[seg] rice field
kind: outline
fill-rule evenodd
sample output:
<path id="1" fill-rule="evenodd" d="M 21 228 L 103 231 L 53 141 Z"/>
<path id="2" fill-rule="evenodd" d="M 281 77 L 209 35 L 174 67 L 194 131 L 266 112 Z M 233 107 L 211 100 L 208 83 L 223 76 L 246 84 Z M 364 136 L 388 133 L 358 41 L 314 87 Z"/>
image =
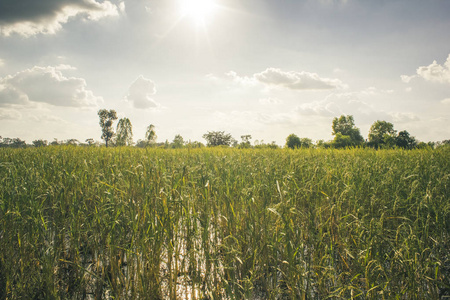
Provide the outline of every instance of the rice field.
<path id="1" fill-rule="evenodd" d="M 360 149 L 344 150 L 313 149 L 287 150 L 228 149 L 218 148 L 168 150 L 160 149 L 108 148 L 59 146 L 55 147 L 0 150 L 0 299 L 441 299 L 450 298 L 450 147 L 409 151 Z"/>

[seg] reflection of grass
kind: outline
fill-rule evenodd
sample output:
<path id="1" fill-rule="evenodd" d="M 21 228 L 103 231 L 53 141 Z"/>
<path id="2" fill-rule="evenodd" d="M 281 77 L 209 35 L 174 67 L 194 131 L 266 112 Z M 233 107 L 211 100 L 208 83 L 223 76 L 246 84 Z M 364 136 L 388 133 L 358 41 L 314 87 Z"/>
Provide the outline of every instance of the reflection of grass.
<path id="1" fill-rule="evenodd" d="M 93 298 L 144 299 L 260 298 L 265 299 L 289 298 L 293 299 L 334 297 L 349 298 L 439 298 L 439 293 L 449 293 L 450 205 L 449 149 L 404 151 L 342 150 L 255 150 L 209 149 L 160 150 L 156 149 L 47 147 L 42 149 L 0 149 L 0 298 L 85 299 Z"/>

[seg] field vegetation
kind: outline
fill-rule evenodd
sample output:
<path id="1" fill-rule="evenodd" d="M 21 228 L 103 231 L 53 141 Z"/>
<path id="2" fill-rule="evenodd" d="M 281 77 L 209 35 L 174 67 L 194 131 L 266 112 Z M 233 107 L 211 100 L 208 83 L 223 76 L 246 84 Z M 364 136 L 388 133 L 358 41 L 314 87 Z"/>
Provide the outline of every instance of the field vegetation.
<path id="1" fill-rule="evenodd" d="M 450 148 L 406 150 L 337 149 L 233 149 L 219 148 L 177 149 L 50 146 L 44 148 L 0 149 L 0 299 L 399 299 L 438 299 L 450 295 Z"/>

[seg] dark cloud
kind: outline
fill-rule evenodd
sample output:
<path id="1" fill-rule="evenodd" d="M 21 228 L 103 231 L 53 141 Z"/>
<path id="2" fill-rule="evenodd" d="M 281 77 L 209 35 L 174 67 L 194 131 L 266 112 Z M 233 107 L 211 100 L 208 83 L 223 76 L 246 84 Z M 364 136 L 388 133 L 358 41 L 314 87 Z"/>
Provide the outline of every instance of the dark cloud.
<path id="1" fill-rule="evenodd" d="M 98 19 L 110 15 L 117 15 L 119 7 L 113 4 L 109 1 L 97 2 L 94 0 L 38 0 L 2 0 L 0 3 L 0 32 L 7 36 L 14 32 L 27 36 L 39 33 L 54 33 L 61 28 L 61 25 L 67 22 L 69 18 L 81 14 L 88 19 Z"/>

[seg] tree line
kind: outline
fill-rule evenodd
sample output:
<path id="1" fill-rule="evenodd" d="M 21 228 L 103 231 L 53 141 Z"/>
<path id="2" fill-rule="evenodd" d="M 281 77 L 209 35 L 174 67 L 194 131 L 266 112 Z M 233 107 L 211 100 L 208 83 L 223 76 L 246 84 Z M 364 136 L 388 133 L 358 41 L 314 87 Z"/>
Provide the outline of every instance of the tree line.
<path id="1" fill-rule="evenodd" d="M 332 130 L 333 140 L 327 141 L 319 140 L 314 143 L 310 138 L 302 138 L 293 133 L 287 137 L 284 147 L 293 149 L 302 148 L 335 148 L 368 147 L 379 149 L 390 149 L 395 148 L 410 149 L 430 147 L 434 148 L 450 144 L 450 139 L 438 142 L 420 142 L 406 130 L 398 132 L 390 122 L 378 120 L 371 125 L 367 139 L 364 139 L 355 123 L 352 115 L 342 115 L 339 117 L 335 117 L 332 122 Z M 205 147 L 203 143 L 196 141 L 185 141 L 181 135 L 177 133 L 171 143 L 167 140 L 163 143 L 157 143 L 157 137 L 154 124 L 150 124 L 146 128 L 145 138 L 133 143 L 133 129 L 131 121 L 125 117 L 118 120 L 115 131 L 113 125 L 118 118 L 115 110 L 100 109 L 98 113 L 100 126 L 102 131 L 101 139 L 103 139 L 106 147 L 117 146 L 155 147 L 168 148 L 182 148 L 186 147 L 193 148 Z M 233 138 L 231 134 L 221 131 L 209 131 L 202 136 L 206 141 L 206 146 L 211 147 L 219 146 L 241 148 L 270 148 L 275 149 L 280 147 L 275 142 L 267 143 L 256 140 L 252 144 L 252 135 L 242 135 L 240 142 Z M 97 146 L 101 146 L 100 142 L 96 141 L 92 138 L 86 139 L 84 143 L 74 139 L 63 141 L 54 140 L 50 143 L 46 140 L 34 140 L 30 146 L 18 138 L 4 138 L 0 137 L 0 147 L 21 148 L 32 146 L 41 147 L 52 145 Z"/>
<path id="2" fill-rule="evenodd" d="M 415 137 L 411 136 L 409 132 L 405 130 L 398 132 L 394 129 L 394 125 L 390 122 L 378 120 L 374 122 L 370 128 L 367 141 L 362 136 L 359 129 L 355 125 L 353 116 L 349 115 L 341 115 L 339 118 L 335 117 L 332 122 L 332 133 L 334 139 L 326 142 L 321 140 L 314 145 L 311 139 L 305 138 L 300 138 L 294 134 L 289 135 L 286 140 L 286 146 L 290 148 L 307 148 L 315 146 L 317 147 L 332 148 L 367 147 L 378 149 L 388 149 L 397 148 L 410 149 L 430 147 L 432 148 L 446 144 L 450 144 L 450 140 L 445 140 L 441 142 L 431 142 L 427 143 L 418 141 Z"/>

